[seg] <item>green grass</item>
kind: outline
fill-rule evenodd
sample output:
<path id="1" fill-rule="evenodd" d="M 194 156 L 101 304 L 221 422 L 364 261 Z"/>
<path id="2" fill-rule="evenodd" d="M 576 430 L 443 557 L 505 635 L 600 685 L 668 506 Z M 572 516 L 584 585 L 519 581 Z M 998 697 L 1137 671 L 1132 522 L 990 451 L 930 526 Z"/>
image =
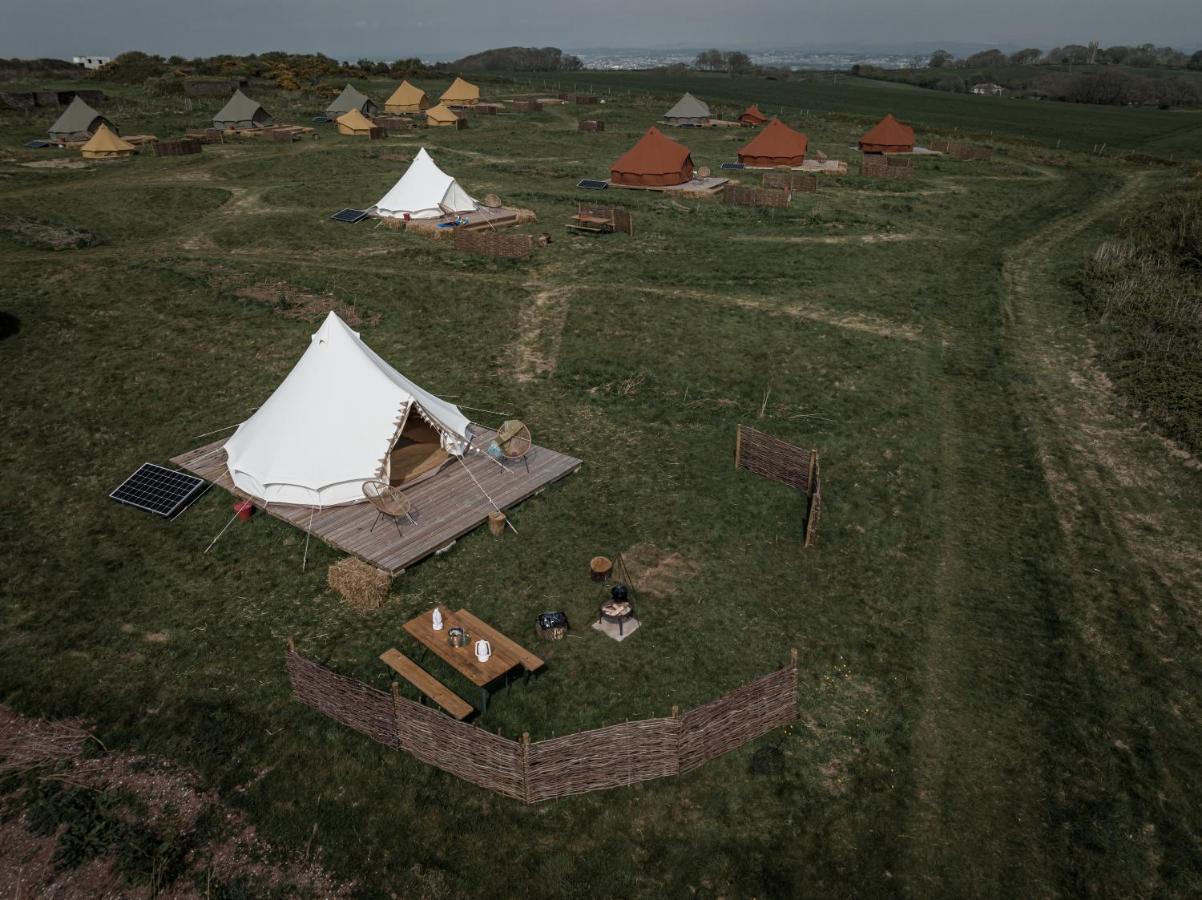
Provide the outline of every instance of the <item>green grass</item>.
<path id="1" fill-rule="evenodd" d="M 1172 592 L 1154 589 L 1133 602 L 1133 574 L 1149 564 L 1101 513 L 1114 498 L 1080 471 L 1082 521 L 1069 531 L 1057 514 L 1046 470 L 1047 410 L 1069 399 L 1032 369 L 1029 355 L 1055 346 L 1067 367 L 1088 327 L 1064 283 L 1084 266 L 1095 225 L 1069 234 L 1061 224 L 1116 197 L 1135 167 L 1070 152 L 1063 168 L 1040 163 L 1047 149 L 1004 144 L 989 164 L 920 158 L 913 182 L 829 179 L 785 210 L 750 210 L 635 191 L 584 196 L 573 183 L 600 175 L 661 110 L 659 101 L 606 103 L 604 134 L 577 134 L 575 107 L 475 120 L 466 132 L 431 130 L 370 144 L 330 133 L 285 147 L 251 142 L 207 148 L 200 158 L 140 158 L 77 172 L 2 167 L 0 213 L 94 231 L 103 240 L 82 250 L 42 251 L 0 230 L 1 308 L 21 329 L 0 341 L 1 447 L 0 698 L 33 715 L 91 715 L 107 747 L 162 755 L 194 768 L 276 844 L 313 853 L 365 896 L 902 895 L 1195 894 L 1202 885 L 1189 837 L 1202 827 L 1193 699 L 1202 683 L 1198 637 Z M 209 555 L 202 552 L 230 517 L 230 497 L 214 490 L 171 525 L 111 503 L 106 494 L 143 460 L 162 461 L 250 414 L 289 371 L 316 326 L 286 319 L 213 283 L 214 266 L 337 296 L 383 318 L 362 330 L 372 348 L 426 386 L 463 404 L 518 414 L 542 443 L 584 459 L 584 471 L 512 511 L 520 537 L 477 532 L 397 580 L 398 601 L 371 615 L 353 614 L 324 585 L 335 551 L 315 543 L 302 572 L 303 534 L 267 516 L 231 529 Z M 495 700 L 480 726 L 537 739 L 695 705 L 782 664 L 791 646 L 801 649 L 801 721 L 683 777 L 526 809 L 426 768 L 290 701 L 281 658 L 285 638 L 337 670 L 386 687 L 379 652 L 409 645 L 400 625 L 436 602 L 459 603 L 525 642 L 541 609 L 565 608 L 576 631 L 545 650 L 547 673 Z M 325 218 L 339 206 L 372 204 L 404 169 L 378 156 L 424 146 L 469 190 L 533 209 L 555 240 L 528 264 L 457 255 L 448 243 Z M 861 80 L 776 82 L 588 74 L 593 87 L 670 95 L 688 87 L 709 98 L 802 108 L 811 143 L 836 158 L 886 108 L 934 129 L 984 131 L 976 101 Z M 648 541 L 698 567 L 671 598 L 643 601 L 644 629 L 619 646 L 588 631 L 597 591 L 582 574 L 589 558 Z M 730 466 L 734 426 L 741 421 L 821 452 L 826 504 L 818 548 L 802 553 L 799 497 Z M 1183 113 L 1014 105 L 1017 133 L 1088 150 L 1092 134 L 1116 130 L 1147 145 Z M 634 212 L 637 238 L 569 239 L 561 230 L 577 199 L 620 201 Z M 530 340 L 556 367 L 527 384 L 512 375 L 535 291 L 565 287 L 561 315 L 539 318 Z M 169 134 L 203 118 L 132 90 L 119 99 L 123 128 Z M 746 132 L 681 131 L 699 165 L 732 159 Z M 1170 485 L 1175 509 L 1197 512 L 1202 484 L 1185 471 Z M 43 124 L 8 115 L 0 143 L 14 156 L 18 146 Z M 1019 304 L 1014 267 L 1032 278 L 1040 301 Z M 1152 173 L 1141 183 L 1150 194 L 1173 188 L 1172 174 Z M 452 671 L 431 664 L 435 675 L 470 697 Z M 301 122 L 316 104 L 275 110 Z"/>

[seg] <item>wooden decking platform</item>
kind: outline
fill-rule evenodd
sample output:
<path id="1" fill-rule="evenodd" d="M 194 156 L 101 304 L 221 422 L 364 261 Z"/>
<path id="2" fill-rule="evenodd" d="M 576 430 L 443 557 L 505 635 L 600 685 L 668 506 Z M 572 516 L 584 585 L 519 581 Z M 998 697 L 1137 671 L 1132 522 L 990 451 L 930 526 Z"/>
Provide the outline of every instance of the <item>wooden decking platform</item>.
<path id="1" fill-rule="evenodd" d="M 312 536 L 395 576 L 422 559 L 444 548 L 485 522 L 493 509 L 481 486 L 503 511 L 541 491 L 547 485 L 579 470 L 581 460 L 535 445 L 528 454 L 529 472 L 521 461 L 501 465 L 481 453 L 471 452 L 460 461 L 454 461 L 436 476 L 414 486 L 406 492 L 412 504 L 413 524 L 405 519 L 400 520 L 401 536 L 391 521 L 383 520 L 372 530 L 377 518 L 376 510 L 366 502 L 313 511 L 307 506 L 267 505 L 265 512 L 301 529 L 308 528 L 312 512 Z M 220 440 L 173 458 L 171 462 L 242 498 L 247 496 L 233 487 Z M 486 446 L 493 433 L 480 429 L 474 443 L 478 446 Z M 262 501 L 254 501 L 263 510 Z"/>

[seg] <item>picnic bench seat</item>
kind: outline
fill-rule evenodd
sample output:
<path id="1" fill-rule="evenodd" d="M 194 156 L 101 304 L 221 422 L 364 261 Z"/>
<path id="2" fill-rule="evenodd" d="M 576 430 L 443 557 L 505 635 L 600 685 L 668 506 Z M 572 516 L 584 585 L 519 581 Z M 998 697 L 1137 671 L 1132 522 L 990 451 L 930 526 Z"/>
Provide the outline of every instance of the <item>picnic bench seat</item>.
<path id="1" fill-rule="evenodd" d="M 391 648 L 380 655 L 381 661 L 402 676 L 454 718 L 462 720 L 474 712 L 474 708 L 409 658 L 396 649 Z"/>

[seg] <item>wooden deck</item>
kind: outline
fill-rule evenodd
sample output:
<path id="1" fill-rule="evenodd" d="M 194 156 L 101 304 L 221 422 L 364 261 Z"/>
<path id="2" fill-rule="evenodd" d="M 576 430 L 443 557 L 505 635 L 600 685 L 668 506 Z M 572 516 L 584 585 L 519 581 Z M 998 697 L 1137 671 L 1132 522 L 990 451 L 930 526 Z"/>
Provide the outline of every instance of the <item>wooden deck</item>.
<path id="1" fill-rule="evenodd" d="M 544 489 L 547 485 L 579 470 L 581 460 L 535 445 L 528 454 L 529 474 L 522 462 L 508 462 L 504 468 L 481 453 L 469 453 L 461 462 L 454 461 L 436 476 L 410 488 L 406 492 L 413 505 L 413 524 L 406 519 L 400 520 L 401 536 L 391 521 L 383 520 L 372 530 L 377 518 L 377 511 L 366 502 L 324 509 L 312 514 L 312 536 L 395 576 L 424 558 L 451 545 L 457 539 L 485 522 L 493 507 L 481 491 L 481 486 L 503 511 Z M 244 499 L 247 495 L 235 489 L 227 470 L 223 439 L 173 458 L 171 462 Z M 264 511 L 303 530 L 309 526 L 311 507 L 270 504 Z M 474 440 L 477 445 L 486 444 L 492 433 L 484 431 Z M 263 511 L 262 501 L 254 502 Z"/>

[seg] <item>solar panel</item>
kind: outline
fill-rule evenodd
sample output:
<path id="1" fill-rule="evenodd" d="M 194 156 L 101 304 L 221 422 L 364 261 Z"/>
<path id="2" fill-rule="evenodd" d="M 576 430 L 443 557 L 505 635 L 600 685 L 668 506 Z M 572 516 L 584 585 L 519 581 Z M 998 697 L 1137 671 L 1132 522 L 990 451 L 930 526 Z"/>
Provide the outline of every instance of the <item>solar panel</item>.
<path id="1" fill-rule="evenodd" d="M 27 142 L 23 145 L 25 148 L 32 149 L 40 149 L 55 146 L 53 142 L 45 140 L 39 140 L 35 139 Z"/>
<path id="2" fill-rule="evenodd" d="M 581 189 L 596 190 L 602 190 L 608 188 L 608 182 L 603 180 L 583 179 L 576 186 Z"/>
<path id="3" fill-rule="evenodd" d="M 741 170 L 745 168 L 744 163 L 734 162 L 724 162 L 719 166 L 723 170 Z"/>
<path id="4" fill-rule="evenodd" d="M 345 208 L 333 214 L 329 218 L 336 221 L 352 224 L 361 221 L 369 215 L 366 211 L 350 208 Z"/>
<path id="5" fill-rule="evenodd" d="M 204 489 L 206 482 L 195 476 L 146 462 L 109 495 L 113 500 L 168 518 L 173 518 L 191 503 Z"/>
<path id="6" fill-rule="evenodd" d="M 323 116 L 314 116 L 311 120 L 313 124 L 327 124 L 332 121 L 329 117 Z"/>

